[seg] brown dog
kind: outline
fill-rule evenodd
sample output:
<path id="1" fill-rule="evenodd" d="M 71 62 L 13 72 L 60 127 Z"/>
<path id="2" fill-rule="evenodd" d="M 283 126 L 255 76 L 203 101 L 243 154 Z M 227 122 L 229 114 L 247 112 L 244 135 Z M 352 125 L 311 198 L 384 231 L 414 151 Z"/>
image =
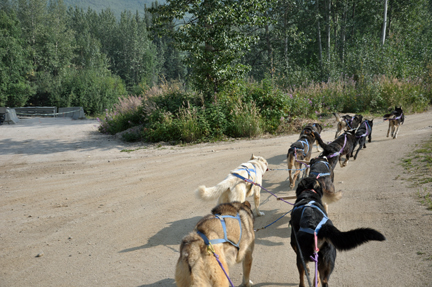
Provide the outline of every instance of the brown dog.
<path id="1" fill-rule="evenodd" d="M 302 134 L 305 129 L 305 128 L 309 128 L 309 127 L 313 129 L 315 129 L 315 130 L 318 134 L 322 134 L 321 133 L 323 129 L 322 126 L 318 123 L 308 123 L 302 131 L 303 132 L 299 135 L 301 136 Z M 318 152 L 322 152 L 321 151 L 320 147 L 317 140 L 316 143 L 316 147 Z"/>
<path id="2" fill-rule="evenodd" d="M 180 247 L 180 257 L 177 262 L 175 274 L 175 279 L 177 287 L 199 287 L 204 286 L 213 287 L 230 286 L 229 281 L 223 270 L 225 270 L 229 276 L 228 267 L 236 263 L 243 262 L 243 281 L 242 286 L 252 286 L 252 282 L 249 279 L 252 263 L 252 255 L 254 247 L 255 235 L 253 227 L 254 217 L 249 201 L 241 202 L 223 203 L 213 208 L 212 213 L 202 218 L 195 227 L 194 231 L 185 236 L 182 241 Z M 205 239 L 210 241 L 222 239 L 223 243 L 211 243 L 214 253 L 209 252 L 209 245 L 206 245 Z M 215 257 L 217 255 L 224 269 L 222 269 Z M 224 221 L 226 228 L 223 228 L 222 220 Z"/>
<path id="3" fill-rule="evenodd" d="M 362 115 L 357 115 L 353 116 L 347 115 L 341 116 L 337 113 L 333 113 L 336 119 L 337 123 L 337 130 L 335 136 L 336 139 L 341 132 L 345 131 L 355 129 L 359 126 L 362 121 L 363 117 Z"/>
<path id="4" fill-rule="evenodd" d="M 302 165 L 300 161 L 309 161 L 312 153 L 312 144 L 316 141 L 315 137 L 315 133 L 319 135 L 315 127 L 310 126 L 306 126 L 300 134 L 300 138 L 295 142 L 291 145 L 287 153 L 287 162 L 289 175 L 290 187 L 293 188 L 300 174 Z M 295 170 L 294 174 L 292 174 L 293 167 Z M 306 167 L 306 172 L 308 170 Z"/>
<path id="5" fill-rule="evenodd" d="M 400 106 L 399 108 L 395 106 L 395 110 L 393 111 L 389 114 L 385 114 L 384 117 L 384 121 L 387 120 L 389 121 L 389 126 L 387 134 L 387 137 L 389 137 L 389 133 L 391 129 L 391 136 L 395 139 L 396 139 L 399 131 L 399 127 L 404 123 L 404 116 L 402 108 Z"/>

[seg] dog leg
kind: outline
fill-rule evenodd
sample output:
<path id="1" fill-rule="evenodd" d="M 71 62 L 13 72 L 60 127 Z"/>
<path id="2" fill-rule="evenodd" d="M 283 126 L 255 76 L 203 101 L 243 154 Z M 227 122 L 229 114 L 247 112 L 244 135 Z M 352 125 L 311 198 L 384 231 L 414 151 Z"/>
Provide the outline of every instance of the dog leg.
<path id="1" fill-rule="evenodd" d="M 259 209 L 260 201 L 260 187 L 256 186 L 252 187 L 255 188 L 254 193 L 254 201 L 256 214 L 258 217 L 266 215 L 265 214 L 265 213 L 260 211 Z"/>
<path id="2" fill-rule="evenodd" d="M 297 266 L 300 278 L 299 278 L 300 280 L 299 287 L 305 287 L 305 280 L 304 280 L 306 273 L 305 275 L 305 270 L 303 266 L 302 262 L 299 255 L 298 254 L 299 251 L 297 251 Z M 307 270 L 308 274 L 310 274 L 308 266 L 306 265 Z"/>
<path id="3" fill-rule="evenodd" d="M 343 167 L 347 166 L 349 159 L 350 155 L 349 157 L 349 152 L 346 156 L 345 160 L 341 166 L 342 167 Z"/>
<path id="4" fill-rule="evenodd" d="M 320 146 L 318 142 L 317 140 L 316 143 L 316 148 L 318 152 L 324 151 L 320 148 Z"/>
<path id="5" fill-rule="evenodd" d="M 354 159 L 355 161 L 360 150 L 360 148 L 361 150 L 363 145 L 365 148 L 365 144 L 362 139 L 361 139 L 359 143 L 359 148 L 358 148 L 354 157 Z"/>
<path id="6" fill-rule="evenodd" d="M 243 261 L 243 281 L 241 285 L 239 286 L 244 287 L 250 287 L 254 284 L 253 283 L 250 279 L 250 273 L 252 265 L 252 252 L 249 250 L 250 251 L 246 252 L 245 257 Z"/>
<path id="7" fill-rule="evenodd" d="M 397 125 L 395 129 L 394 135 L 393 139 L 396 139 L 398 134 L 399 128 L 401 126 Z"/>
<path id="8" fill-rule="evenodd" d="M 289 178 L 290 184 L 290 188 L 293 188 L 295 184 L 295 182 L 293 180 L 292 173 L 292 169 L 294 165 L 294 159 L 293 155 L 290 154 L 287 158 L 288 166 Z"/>
<path id="9" fill-rule="evenodd" d="M 298 178 L 298 176 L 300 173 L 300 172 L 296 167 L 296 170 L 293 177 L 293 182 L 292 180 L 290 188 L 291 187 L 292 189 L 295 185 Z"/>
<path id="10" fill-rule="evenodd" d="M 385 137 L 389 137 L 389 134 L 391 126 L 390 121 L 389 123 L 389 127 L 387 132 L 387 136 Z"/>
<path id="11" fill-rule="evenodd" d="M 328 204 L 327 203 L 323 203 L 323 204 L 326 214 L 328 214 Z"/>

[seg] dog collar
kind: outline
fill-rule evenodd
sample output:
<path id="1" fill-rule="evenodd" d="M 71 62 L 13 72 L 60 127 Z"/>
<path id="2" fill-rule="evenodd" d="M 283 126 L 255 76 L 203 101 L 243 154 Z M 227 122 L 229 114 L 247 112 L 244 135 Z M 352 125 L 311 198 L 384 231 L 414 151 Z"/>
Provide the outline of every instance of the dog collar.
<path id="1" fill-rule="evenodd" d="M 313 189 L 305 189 L 307 190 L 303 190 L 301 193 L 308 191 L 311 191 L 317 194 L 317 192 Z"/>

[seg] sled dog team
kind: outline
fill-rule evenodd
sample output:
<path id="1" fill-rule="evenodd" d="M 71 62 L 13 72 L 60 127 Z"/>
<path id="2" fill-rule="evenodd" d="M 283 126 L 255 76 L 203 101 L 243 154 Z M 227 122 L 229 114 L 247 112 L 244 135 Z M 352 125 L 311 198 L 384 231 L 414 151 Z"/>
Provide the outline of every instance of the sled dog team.
<path id="1" fill-rule="evenodd" d="M 325 287 L 334 268 L 336 256 L 336 250 L 343 251 L 349 250 L 369 241 L 385 241 L 385 236 L 372 228 L 359 228 L 344 232 L 337 229 L 328 217 L 328 204 L 337 201 L 342 197 L 342 193 L 334 191 L 334 169 L 339 161 L 341 167 L 346 166 L 350 157 L 356 159 L 360 150 L 366 147 L 366 137 L 371 143 L 373 120 L 364 119 L 361 115 L 349 116 L 340 116 L 334 113 L 337 123 L 337 129 L 334 142 L 326 144 L 321 138 L 322 127 L 316 123 L 305 126 L 301 132 L 298 140 L 291 145 L 287 154 L 290 187 L 295 189 L 296 198 L 291 216 L 291 246 L 297 256 L 296 262 L 300 278 L 300 287 L 306 286 L 304 276 L 308 270 L 307 263 L 312 261 L 316 246 L 318 250 L 318 278 L 314 278 Z M 203 200 L 217 200 L 217 206 L 197 223 L 193 231 L 184 237 L 180 246 L 180 256 L 177 262 L 175 273 L 175 280 L 178 287 L 195 286 L 234 286 L 229 277 L 229 266 L 240 262 L 243 266 L 243 275 L 242 286 L 252 286 L 250 275 L 255 237 L 254 218 L 265 214 L 259 210 L 261 188 L 263 175 L 269 169 L 265 157 L 252 155 L 249 161 L 232 170 L 225 179 L 213 187 L 199 186 L 195 193 L 197 197 Z M 395 107 L 394 112 L 384 115 L 384 119 L 389 121 L 388 137 L 391 129 L 391 136 L 395 139 L 404 120 L 403 109 Z M 310 159 L 314 142 L 323 149 L 318 157 Z M 252 196 L 254 200 L 255 216 L 250 203 L 246 199 Z M 302 168 L 307 175 L 297 183 Z M 353 157 L 354 149 L 359 146 Z"/>

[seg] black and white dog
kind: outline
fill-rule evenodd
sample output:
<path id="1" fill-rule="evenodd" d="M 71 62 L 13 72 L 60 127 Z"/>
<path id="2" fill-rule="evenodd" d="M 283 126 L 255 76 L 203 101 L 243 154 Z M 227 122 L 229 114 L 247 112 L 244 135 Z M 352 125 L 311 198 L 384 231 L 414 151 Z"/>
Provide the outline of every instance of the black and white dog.
<path id="1" fill-rule="evenodd" d="M 323 287 L 328 287 L 329 278 L 334 268 L 336 256 L 336 249 L 342 251 L 353 249 L 360 245 L 372 240 L 379 241 L 384 241 L 385 237 L 379 232 L 370 228 L 359 228 L 345 232 L 339 231 L 328 217 L 327 213 L 323 209 L 323 205 L 321 200 L 323 193 L 320 182 L 312 177 L 306 177 L 300 181 L 296 190 L 296 194 L 297 198 L 293 209 L 290 223 L 292 227 L 291 232 L 291 240 L 290 244 L 297 255 L 297 266 L 300 277 L 300 287 L 305 287 L 304 277 L 305 273 L 304 262 L 307 269 L 307 263 L 312 261 L 311 257 L 314 253 L 316 247 L 319 249 L 318 256 L 318 266 L 319 278 Z M 314 232 L 317 236 L 317 246 L 314 245 L 315 239 Z"/>

